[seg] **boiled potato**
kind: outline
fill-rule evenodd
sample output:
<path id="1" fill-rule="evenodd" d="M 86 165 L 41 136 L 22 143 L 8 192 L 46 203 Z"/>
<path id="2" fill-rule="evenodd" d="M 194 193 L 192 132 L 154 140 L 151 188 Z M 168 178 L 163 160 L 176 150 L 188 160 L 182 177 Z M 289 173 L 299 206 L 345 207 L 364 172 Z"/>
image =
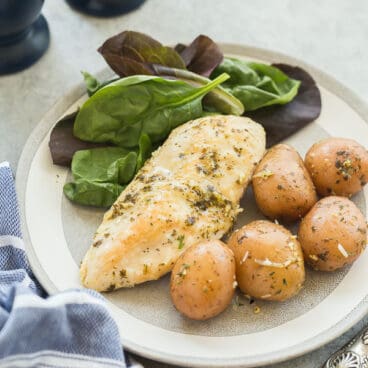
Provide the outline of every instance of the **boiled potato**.
<path id="1" fill-rule="evenodd" d="M 361 190 L 368 180 L 368 153 L 365 148 L 354 140 L 342 138 L 327 138 L 313 145 L 306 154 L 305 160 L 305 164 L 311 176 L 318 193 L 322 196 L 335 195 L 349 197 Z"/>
<path id="2" fill-rule="evenodd" d="M 307 171 L 301 158 L 295 149 L 285 144 L 279 144 L 270 149 L 266 154 L 257 167 L 252 179 L 254 193 L 257 204 L 263 214 L 272 219 L 277 219 L 287 221 L 293 221 L 298 219 L 307 213 L 317 200 L 317 196 L 311 179 Z"/>
<path id="3" fill-rule="evenodd" d="M 189 318 L 197 320 L 205 320 L 215 316 L 222 312 L 228 306 L 232 299 L 236 285 L 235 278 L 235 265 L 234 256 L 232 252 L 225 244 L 218 240 L 213 240 L 196 244 L 187 249 L 179 258 L 172 271 L 170 288 L 172 300 L 177 310 Z"/>
<path id="4" fill-rule="evenodd" d="M 239 230 L 233 233 L 229 240 L 228 245 L 234 252 L 236 263 L 236 274 L 238 284 L 243 293 L 253 297 L 266 300 L 281 301 L 285 300 L 297 294 L 303 285 L 305 277 L 304 265 L 301 247 L 295 236 L 282 226 L 265 220 L 258 220 L 250 223 L 244 226 Z"/>
<path id="5" fill-rule="evenodd" d="M 330 196 L 320 200 L 304 218 L 301 222 L 299 230 L 298 237 L 304 253 L 305 261 L 317 270 L 326 271 L 333 271 L 351 263 L 355 261 L 364 249 L 367 241 L 367 227 L 365 219 L 363 215 L 353 202 L 344 197 Z"/>

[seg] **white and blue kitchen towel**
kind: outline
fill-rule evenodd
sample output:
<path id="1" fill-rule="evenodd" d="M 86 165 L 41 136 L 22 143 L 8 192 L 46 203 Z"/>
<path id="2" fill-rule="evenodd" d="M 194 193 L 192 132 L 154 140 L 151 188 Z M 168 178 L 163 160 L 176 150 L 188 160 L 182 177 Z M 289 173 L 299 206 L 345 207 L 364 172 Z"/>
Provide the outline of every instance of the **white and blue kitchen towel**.
<path id="1" fill-rule="evenodd" d="M 19 214 L 12 172 L 7 163 L 0 164 L 0 368 L 37 367 L 83 367 L 87 368 L 130 367 L 141 367 L 136 362 L 131 363 L 125 357 L 121 347 L 118 329 L 114 321 L 105 307 L 104 300 L 100 295 L 94 292 L 85 290 L 71 290 L 47 297 L 35 279 L 29 266 L 24 249 L 21 231 Z"/>

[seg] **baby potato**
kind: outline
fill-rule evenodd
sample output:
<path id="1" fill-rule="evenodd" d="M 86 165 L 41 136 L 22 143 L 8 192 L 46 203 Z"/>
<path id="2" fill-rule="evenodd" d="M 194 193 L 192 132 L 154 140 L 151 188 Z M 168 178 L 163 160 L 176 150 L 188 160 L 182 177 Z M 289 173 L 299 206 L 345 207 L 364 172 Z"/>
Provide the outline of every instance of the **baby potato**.
<path id="1" fill-rule="evenodd" d="M 367 238 L 367 227 L 365 219 L 363 215 L 353 202 L 344 197 L 331 196 L 321 199 L 304 218 L 301 222 L 298 234 L 298 238 L 301 244 L 303 250 L 305 261 L 315 269 L 323 271 L 333 271 L 352 263 L 356 260 L 366 246 Z"/>
<path id="2" fill-rule="evenodd" d="M 196 244 L 187 249 L 179 258 L 172 270 L 170 288 L 172 300 L 177 310 L 187 317 L 197 320 L 205 320 L 215 316 L 224 311 L 231 301 L 233 296 L 236 285 L 235 278 L 235 265 L 234 256 L 232 252 L 225 244 L 218 240 L 213 240 Z"/>
<path id="3" fill-rule="evenodd" d="M 252 179 L 254 193 L 257 204 L 263 214 L 272 219 L 277 219 L 289 222 L 297 220 L 307 213 L 317 201 L 317 195 L 313 184 L 308 172 L 304 166 L 303 160 L 295 149 L 285 144 L 278 144 L 270 149 L 258 165 Z"/>
<path id="4" fill-rule="evenodd" d="M 327 138 L 315 144 L 310 148 L 305 157 L 305 164 L 311 176 L 317 191 L 321 196 L 335 195 L 349 197 L 361 190 L 368 180 L 368 151 L 361 145 L 354 140 L 342 138 Z"/>
<path id="5" fill-rule="evenodd" d="M 234 252 L 236 264 L 236 275 L 238 284 L 242 292 L 250 296 L 266 300 L 279 301 L 283 301 L 290 298 L 298 293 L 304 283 L 305 277 L 305 273 L 304 264 L 301 247 L 295 236 L 282 226 L 265 220 L 258 220 L 250 223 L 244 226 L 239 230 L 233 233 L 229 240 L 228 245 Z"/>

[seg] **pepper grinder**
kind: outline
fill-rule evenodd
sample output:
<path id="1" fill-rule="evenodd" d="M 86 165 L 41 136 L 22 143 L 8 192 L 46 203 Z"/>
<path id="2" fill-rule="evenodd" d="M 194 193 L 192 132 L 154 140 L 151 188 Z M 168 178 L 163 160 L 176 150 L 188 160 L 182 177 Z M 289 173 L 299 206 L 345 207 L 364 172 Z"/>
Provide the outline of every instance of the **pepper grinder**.
<path id="1" fill-rule="evenodd" d="M 49 46 L 49 31 L 47 23 L 45 19 L 40 13 L 45 0 L 0 0 L 0 74 L 6 74 L 15 72 L 26 68 L 33 64 L 42 56 Z"/>
<path id="2" fill-rule="evenodd" d="M 73 8 L 83 13 L 95 16 L 102 17 L 109 17 L 124 14 L 133 10 L 139 7 L 146 0 L 66 0 L 69 5 Z"/>

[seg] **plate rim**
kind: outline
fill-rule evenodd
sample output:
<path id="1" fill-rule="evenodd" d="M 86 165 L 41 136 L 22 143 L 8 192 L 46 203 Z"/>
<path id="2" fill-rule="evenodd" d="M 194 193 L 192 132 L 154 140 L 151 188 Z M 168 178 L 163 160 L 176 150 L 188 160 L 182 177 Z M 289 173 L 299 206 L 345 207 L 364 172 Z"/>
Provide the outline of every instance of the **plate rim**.
<path id="1" fill-rule="evenodd" d="M 315 337 L 295 346 L 275 352 L 246 358 L 235 358 L 230 361 L 217 360 L 211 362 L 198 358 L 181 357 L 168 352 L 164 354 L 135 345 L 121 337 L 125 349 L 150 359 L 176 365 L 192 367 L 200 367 L 213 366 L 224 367 L 224 363 L 229 367 L 255 367 L 267 364 L 272 364 L 292 359 L 317 349 L 340 336 L 363 318 L 368 311 L 368 294 L 352 311 L 336 324 Z M 16 174 L 16 184 L 23 235 L 26 251 L 33 273 L 47 292 L 52 295 L 59 291 L 49 278 L 39 261 L 31 243 L 26 222 L 25 211 L 25 195 L 30 165 L 33 159 L 35 143 L 40 135 L 44 138 L 48 133 L 50 129 L 45 123 L 50 115 L 59 110 L 61 116 L 65 111 L 65 106 L 68 102 L 70 107 L 76 100 L 85 94 L 84 82 L 80 82 L 57 101 L 43 117 L 33 130 L 26 143 L 19 159 Z M 364 101 L 351 89 L 327 73 L 297 58 L 273 50 L 232 43 L 219 43 L 221 48 L 225 54 L 234 54 L 262 59 L 272 62 L 283 62 L 303 67 L 311 73 L 316 82 L 343 100 L 368 124 L 368 104 Z M 99 78 L 105 78 L 113 73 L 106 67 L 95 75 Z M 33 155 L 27 155 L 30 151 Z"/>

